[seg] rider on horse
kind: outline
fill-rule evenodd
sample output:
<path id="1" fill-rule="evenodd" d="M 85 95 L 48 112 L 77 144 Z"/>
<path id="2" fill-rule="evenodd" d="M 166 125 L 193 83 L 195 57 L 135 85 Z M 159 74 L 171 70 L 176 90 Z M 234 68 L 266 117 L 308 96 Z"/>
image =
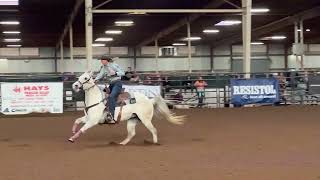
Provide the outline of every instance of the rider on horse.
<path id="1" fill-rule="evenodd" d="M 109 121 L 106 123 L 112 124 L 116 123 L 116 121 L 115 116 L 114 118 L 115 112 L 116 102 L 118 97 L 122 90 L 122 87 L 121 76 L 124 76 L 124 72 L 119 65 L 113 62 L 113 58 L 105 55 L 103 55 L 100 59 L 102 65 L 98 74 L 95 79 L 95 82 L 97 82 L 105 77 L 107 77 L 109 85 L 109 89 L 110 93 L 108 99 L 108 106 L 111 117 L 109 116 L 107 121 Z"/>

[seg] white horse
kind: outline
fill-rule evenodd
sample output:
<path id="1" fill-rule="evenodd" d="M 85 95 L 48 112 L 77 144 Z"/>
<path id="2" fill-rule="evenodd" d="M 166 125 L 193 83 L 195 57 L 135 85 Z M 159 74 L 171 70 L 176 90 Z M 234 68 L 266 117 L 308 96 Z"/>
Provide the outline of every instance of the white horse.
<path id="1" fill-rule="evenodd" d="M 137 92 L 133 94 L 135 99 L 137 103 L 124 105 L 120 111 L 120 107 L 117 107 L 115 111 L 115 120 L 119 116 L 121 121 L 127 121 L 127 127 L 128 133 L 127 138 L 120 143 L 122 145 L 126 145 L 135 135 L 135 126 L 140 120 L 145 126 L 152 134 L 153 138 L 153 143 L 158 144 L 157 129 L 152 125 L 152 119 L 165 119 L 174 124 L 178 125 L 183 124 L 184 120 L 184 116 L 176 116 L 175 114 L 171 113 L 162 97 L 161 96 L 150 99 L 143 94 Z M 80 118 L 76 119 L 72 128 L 72 132 L 74 135 L 68 139 L 70 142 L 74 142 L 80 135 L 84 133 L 90 128 L 100 123 L 103 123 L 106 115 L 104 102 L 105 98 L 105 94 L 94 82 L 93 76 L 93 72 L 89 71 L 80 76 L 77 81 L 73 84 L 73 91 L 79 92 L 82 88 L 85 92 L 85 103 L 86 107 L 91 107 L 84 111 L 86 115 Z M 78 131 L 78 124 L 84 124 Z"/>

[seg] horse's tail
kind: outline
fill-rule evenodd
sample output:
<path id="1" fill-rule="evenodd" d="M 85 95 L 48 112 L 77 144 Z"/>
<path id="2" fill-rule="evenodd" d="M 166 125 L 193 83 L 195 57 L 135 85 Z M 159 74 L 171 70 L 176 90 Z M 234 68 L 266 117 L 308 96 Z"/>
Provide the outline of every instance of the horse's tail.
<path id="1" fill-rule="evenodd" d="M 185 120 L 185 116 L 178 116 L 171 112 L 170 111 L 164 99 L 160 96 L 153 98 L 154 112 L 154 113 L 153 117 L 157 119 L 165 119 L 170 122 L 174 124 L 181 125 L 183 124 Z"/>

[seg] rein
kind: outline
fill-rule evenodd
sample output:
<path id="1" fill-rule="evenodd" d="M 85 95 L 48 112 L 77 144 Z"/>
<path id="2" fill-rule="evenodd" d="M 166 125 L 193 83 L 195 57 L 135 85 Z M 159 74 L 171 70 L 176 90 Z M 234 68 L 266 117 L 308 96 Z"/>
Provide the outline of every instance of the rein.
<path id="1" fill-rule="evenodd" d="M 85 112 L 87 113 L 89 109 L 98 105 L 103 102 L 106 98 L 103 98 L 102 100 L 97 103 L 94 104 L 87 107 L 85 102 L 84 100 L 85 108 Z M 91 76 L 89 79 L 84 82 L 83 83 L 78 80 L 77 82 L 80 83 L 83 88 L 83 85 L 89 82 L 92 78 Z M 82 89 L 84 90 L 88 90 L 96 86 L 96 84 L 93 84 L 92 86 L 86 89 Z"/>
<path id="2" fill-rule="evenodd" d="M 103 99 L 99 102 L 94 104 L 87 107 L 86 108 L 86 103 L 85 106 L 85 112 L 87 113 L 89 109 L 98 105 L 103 102 L 106 98 Z"/>

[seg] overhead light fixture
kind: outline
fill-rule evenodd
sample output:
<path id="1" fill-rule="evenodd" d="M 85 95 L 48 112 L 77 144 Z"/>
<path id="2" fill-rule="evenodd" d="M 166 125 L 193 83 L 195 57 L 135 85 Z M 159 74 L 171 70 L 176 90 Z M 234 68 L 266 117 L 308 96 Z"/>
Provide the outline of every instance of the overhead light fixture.
<path id="1" fill-rule="evenodd" d="M 21 47 L 23 45 L 5 45 L 8 47 Z"/>
<path id="2" fill-rule="evenodd" d="M 0 5 L 7 6 L 11 6 L 12 5 L 16 6 L 19 5 L 19 0 L 0 0 Z"/>
<path id="3" fill-rule="evenodd" d="M 108 30 L 104 33 L 109 34 L 120 34 L 123 32 L 120 30 Z"/>
<path id="4" fill-rule="evenodd" d="M 188 40 L 192 41 L 201 40 L 201 37 L 189 37 L 191 38 L 185 37 L 187 38 L 183 38 L 183 41 L 190 41 Z"/>
<path id="5" fill-rule="evenodd" d="M 307 32 L 308 32 L 312 31 L 309 29 L 304 30 Z M 299 32 L 301 32 L 301 29 L 296 30 Z"/>
<path id="6" fill-rule="evenodd" d="M 131 26 L 135 23 L 133 21 L 115 21 L 116 26 Z"/>
<path id="7" fill-rule="evenodd" d="M 3 34 L 20 34 L 22 32 L 18 31 L 3 31 Z"/>
<path id="8" fill-rule="evenodd" d="M 218 33 L 221 31 L 214 29 L 207 29 L 203 30 L 203 33 L 211 34 L 214 33 Z"/>
<path id="9" fill-rule="evenodd" d="M 173 43 L 172 46 L 186 46 L 186 43 Z"/>
<path id="10" fill-rule="evenodd" d="M 3 25 L 18 25 L 21 23 L 18 21 L 0 21 L 0 24 Z"/>
<path id="11" fill-rule="evenodd" d="M 161 46 L 163 47 L 159 47 L 162 48 L 174 48 L 174 46 Z"/>
<path id="12" fill-rule="evenodd" d="M 144 15 L 148 13 L 144 12 L 131 12 L 128 14 L 133 15 Z"/>
<path id="13" fill-rule="evenodd" d="M 105 47 L 107 45 L 103 44 L 95 43 L 91 45 L 94 47 Z"/>
<path id="14" fill-rule="evenodd" d="M 282 35 L 279 35 L 275 36 L 271 36 L 262 38 L 259 40 L 282 40 L 287 38 L 287 37 Z"/>
<path id="15" fill-rule="evenodd" d="M 11 38 L 9 39 L 4 39 L 5 42 L 17 42 L 21 41 L 21 39 L 15 38 Z"/>
<path id="16" fill-rule="evenodd" d="M 0 58 L 0 61 L 8 61 L 8 59 L 6 58 Z"/>
<path id="17" fill-rule="evenodd" d="M 286 39 L 286 36 L 271 36 L 271 39 L 274 40 L 279 40 Z"/>
<path id="18" fill-rule="evenodd" d="M 98 38 L 94 41 L 101 42 L 106 42 L 113 41 L 113 38 L 109 38 L 103 37 L 105 38 Z"/>
<path id="19" fill-rule="evenodd" d="M 270 11 L 270 9 L 266 8 L 255 8 L 251 9 L 251 12 L 256 13 L 265 13 Z"/>
<path id="20" fill-rule="evenodd" d="M 263 45 L 265 43 L 261 42 L 251 42 L 251 45 Z"/>
<path id="21" fill-rule="evenodd" d="M 220 23 L 215 24 L 215 26 L 229 26 L 241 24 L 241 21 L 237 20 L 225 20 L 223 21 L 218 22 Z"/>

